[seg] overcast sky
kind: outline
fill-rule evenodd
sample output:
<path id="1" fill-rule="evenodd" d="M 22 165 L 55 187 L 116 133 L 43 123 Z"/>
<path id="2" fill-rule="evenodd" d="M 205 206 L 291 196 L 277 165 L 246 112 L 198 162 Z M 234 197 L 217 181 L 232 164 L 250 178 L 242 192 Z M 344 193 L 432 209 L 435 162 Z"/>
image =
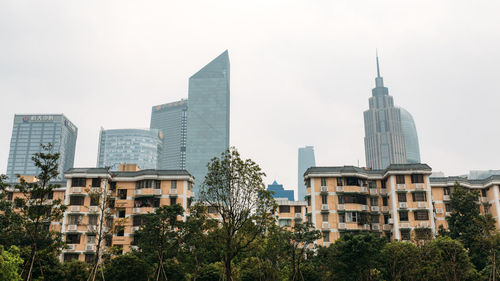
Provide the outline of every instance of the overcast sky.
<path id="1" fill-rule="evenodd" d="M 244 156 L 254 159 L 267 173 L 266 184 L 275 179 L 287 188 L 297 189 L 297 148 L 310 144 L 315 147 L 317 165 L 325 166 L 365 164 L 364 151 L 363 111 L 367 109 L 376 72 L 375 49 L 379 50 L 382 76 L 396 105 L 406 108 L 414 116 L 419 136 L 422 162 L 449 175 L 463 174 L 472 169 L 500 169 L 500 66 L 500 1 L 458 1 L 383 1 L 318 1 L 265 0 L 239 1 L 24 1 L 0 1 L 0 173 L 6 170 L 14 113 L 63 113 L 79 128 L 75 167 L 96 165 L 99 128 L 149 127 L 151 106 L 187 98 L 188 77 L 228 48 L 231 64 L 231 145 L 236 146 Z"/>

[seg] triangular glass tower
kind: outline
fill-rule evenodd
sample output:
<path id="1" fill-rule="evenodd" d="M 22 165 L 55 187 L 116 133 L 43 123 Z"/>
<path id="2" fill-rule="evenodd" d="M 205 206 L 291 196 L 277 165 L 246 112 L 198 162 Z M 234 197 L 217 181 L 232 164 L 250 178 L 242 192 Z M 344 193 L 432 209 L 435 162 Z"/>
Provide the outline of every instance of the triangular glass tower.
<path id="1" fill-rule="evenodd" d="M 189 78 L 189 96 L 188 94 L 189 107 L 187 113 L 187 151 L 186 155 L 187 159 L 186 168 L 195 178 L 194 192 L 197 193 L 201 184 L 204 180 L 207 170 L 207 163 L 214 157 L 219 157 L 222 152 L 229 148 L 230 103 L 230 64 L 227 50 L 221 54 L 196 73 Z"/>

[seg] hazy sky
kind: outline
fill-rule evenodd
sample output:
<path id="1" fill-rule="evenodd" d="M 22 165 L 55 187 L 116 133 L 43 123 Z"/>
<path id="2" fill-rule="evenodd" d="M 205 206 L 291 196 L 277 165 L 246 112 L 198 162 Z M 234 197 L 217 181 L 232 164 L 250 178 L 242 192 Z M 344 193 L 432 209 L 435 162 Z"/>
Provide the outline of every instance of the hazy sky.
<path id="1" fill-rule="evenodd" d="M 63 113 L 79 128 L 75 166 L 92 166 L 96 165 L 99 128 L 149 127 L 151 106 L 187 97 L 188 78 L 212 59 L 228 48 L 231 62 L 231 145 L 236 146 L 244 156 L 254 159 L 267 174 L 266 184 L 275 179 L 287 188 L 297 188 L 297 147 L 307 145 L 314 145 L 317 164 L 323 166 L 364 164 L 363 111 L 367 109 L 375 74 L 375 48 L 379 50 L 382 74 L 396 105 L 404 107 L 414 116 L 419 136 L 422 162 L 448 175 L 463 174 L 472 169 L 500 169 L 500 130 L 499 126 L 500 82 L 500 1 L 458 1 L 371 1 L 293 1 L 289 0 L 237 1 L 25 1 L 0 1 L 0 172 L 5 173 L 14 113 Z"/>

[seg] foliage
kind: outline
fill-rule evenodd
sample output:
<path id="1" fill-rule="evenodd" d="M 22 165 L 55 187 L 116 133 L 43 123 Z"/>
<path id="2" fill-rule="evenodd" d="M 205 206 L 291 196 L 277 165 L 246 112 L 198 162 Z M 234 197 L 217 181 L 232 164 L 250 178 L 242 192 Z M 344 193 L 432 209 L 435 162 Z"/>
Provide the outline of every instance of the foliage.
<path id="1" fill-rule="evenodd" d="M 11 281 L 15 281 L 20 280 L 20 276 L 18 272 L 19 271 L 19 267 L 23 262 L 22 258 L 20 257 L 20 253 L 19 248 L 15 246 L 11 246 L 9 250 L 4 250 L 3 246 L 0 245 L 0 280 Z"/>
<path id="2" fill-rule="evenodd" d="M 149 276 L 149 265 L 142 259 L 133 254 L 129 253 L 114 257 L 105 267 L 104 272 L 104 276 L 106 281 L 147 281 Z"/>
<path id="3" fill-rule="evenodd" d="M 415 280 L 420 280 L 418 273 L 419 268 L 418 265 L 420 258 L 419 256 L 420 252 L 418 247 L 409 242 L 400 242 L 396 241 L 394 242 L 385 244 L 385 245 L 381 252 L 384 271 L 384 277 L 388 280 L 406 280 L 410 281 Z"/>
<path id="4" fill-rule="evenodd" d="M 262 178 L 264 174 L 256 163 L 249 159 L 243 160 L 235 148 L 231 148 L 222 154 L 220 158 L 214 158 L 208 165 L 208 172 L 201 188 L 200 201 L 209 207 L 216 209 L 221 219 L 219 235 L 219 239 L 224 262 L 224 275 L 226 281 L 233 281 L 232 263 L 234 258 L 239 254 L 247 250 L 258 236 L 263 234 L 265 230 L 274 220 L 273 215 L 275 207 L 275 202 L 266 190 Z"/>
<path id="5" fill-rule="evenodd" d="M 91 268 L 89 267 L 91 266 L 86 263 L 81 261 L 75 260 L 74 260 L 70 262 L 67 262 L 63 264 L 64 280 L 69 281 L 82 281 L 87 280 Z"/>

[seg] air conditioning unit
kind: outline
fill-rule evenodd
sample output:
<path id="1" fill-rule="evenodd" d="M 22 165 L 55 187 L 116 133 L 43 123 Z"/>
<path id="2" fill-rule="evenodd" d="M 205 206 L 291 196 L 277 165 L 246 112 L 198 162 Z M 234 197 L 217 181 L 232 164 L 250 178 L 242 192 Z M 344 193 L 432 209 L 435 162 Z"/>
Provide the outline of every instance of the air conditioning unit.
<path id="1" fill-rule="evenodd" d="M 488 198 L 486 197 L 481 197 L 481 202 L 483 203 L 487 203 L 488 202 Z"/>
<path id="2" fill-rule="evenodd" d="M 101 189 L 100 187 L 93 187 L 89 190 L 91 190 L 91 193 L 98 193 L 102 190 Z"/>
<path id="3" fill-rule="evenodd" d="M 418 208 L 426 208 L 427 207 L 427 203 L 425 202 L 418 202 L 417 205 Z"/>
<path id="4" fill-rule="evenodd" d="M 407 202 L 399 202 L 399 208 L 402 209 L 407 209 L 408 207 L 408 206 Z"/>
<path id="5" fill-rule="evenodd" d="M 406 184 L 397 184 L 397 189 L 400 190 L 406 190 Z"/>
<path id="6" fill-rule="evenodd" d="M 379 211 L 379 207 L 377 206 L 371 206 L 371 211 L 374 212 L 378 212 Z"/>
<path id="7" fill-rule="evenodd" d="M 97 225 L 88 225 L 87 228 L 89 232 L 97 232 Z"/>
<path id="8" fill-rule="evenodd" d="M 368 209 L 368 205 L 361 205 L 361 210 L 363 211 L 367 211 Z"/>
<path id="9" fill-rule="evenodd" d="M 322 222 L 322 229 L 329 229 L 330 227 L 329 228 L 329 223 L 327 222 Z"/>
<path id="10" fill-rule="evenodd" d="M 77 231 L 77 225 L 73 224 L 71 224 L 67 226 L 68 231 Z"/>
<path id="11" fill-rule="evenodd" d="M 424 228 L 428 228 L 429 227 L 429 223 L 427 222 L 420 222 L 418 225 L 419 227 Z"/>
<path id="12" fill-rule="evenodd" d="M 342 186 L 337 186 L 336 188 L 336 192 L 344 192 L 344 187 Z"/>
<path id="13" fill-rule="evenodd" d="M 393 218 L 389 218 L 388 221 L 389 224 L 393 224 Z"/>
<path id="14" fill-rule="evenodd" d="M 408 223 L 401 223 L 400 228 L 410 228 L 410 224 Z"/>
<path id="15" fill-rule="evenodd" d="M 360 188 L 360 192 L 364 192 L 362 193 L 368 192 L 368 188 L 365 186 L 361 186 Z"/>
<path id="16" fill-rule="evenodd" d="M 443 209 L 441 208 L 436 208 L 436 213 L 438 214 L 442 214 L 443 213 Z"/>
<path id="17" fill-rule="evenodd" d="M 51 205 L 53 203 L 53 199 L 46 199 L 46 201 L 45 199 L 43 203 L 47 205 Z"/>
<path id="18" fill-rule="evenodd" d="M 362 227 L 363 230 L 370 230 L 371 229 L 369 224 L 364 224 Z"/>
<path id="19" fill-rule="evenodd" d="M 451 216 L 451 212 L 447 212 L 446 211 L 445 216 Z"/>
<path id="20" fill-rule="evenodd" d="M 136 189 L 134 192 L 135 195 L 141 195 L 142 193 L 142 189 Z"/>
<path id="21" fill-rule="evenodd" d="M 82 192 L 82 188 L 80 187 L 72 187 L 72 193 L 81 193 Z"/>
<path id="22" fill-rule="evenodd" d="M 389 212 L 389 207 L 387 206 L 381 206 L 381 211 L 384 212 Z"/>
<path id="23" fill-rule="evenodd" d="M 98 206 L 89 206 L 89 212 L 97 212 L 98 210 Z"/>
<path id="24" fill-rule="evenodd" d="M 80 206 L 70 206 L 70 211 L 73 212 L 80 212 Z"/>
<path id="25" fill-rule="evenodd" d="M 340 210 L 345 210 L 345 205 L 343 204 L 338 204 L 337 209 Z"/>
<path id="26" fill-rule="evenodd" d="M 95 245 L 86 245 L 86 251 L 95 251 Z"/>
<path id="27" fill-rule="evenodd" d="M 131 245 L 130 248 L 131 250 L 135 251 L 139 250 L 139 247 L 136 245 Z"/>
<path id="28" fill-rule="evenodd" d="M 378 193 L 377 189 L 375 188 L 370 188 L 370 195 L 377 195 Z"/>
<path id="29" fill-rule="evenodd" d="M 321 186 L 320 189 L 321 192 L 328 192 L 328 186 Z"/>
<path id="30" fill-rule="evenodd" d="M 380 193 L 382 194 L 380 195 L 386 195 L 388 192 L 386 188 L 382 188 Z"/>
<path id="31" fill-rule="evenodd" d="M 323 242 L 322 245 L 324 247 L 329 247 L 331 244 L 331 242 Z"/>
<path id="32" fill-rule="evenodd" d="M 296 219 L 301 219 L 302 218 L 302 214 L 300 213 L 296 213 L 295 216 Z"/>
<path id="33" fill-rule="evenodd" d="M 382 227 L 383 230 L 386 231 L 390 231 L 392 228 L 392 226 L 388 224 L 384 224 Z"/>
<path id="34" fill-rule="evenodd" d="M 140 228 L 139 226 L 133 226 L 132 228 L 132 232 L 138 231 Z"/>
<path id="35" fill-rule="evenodd" d="M 173 195 L 177 194 L 177 189 L 170 189 L 169 195 L 170 194 L 175 194 Z"/>
<path id="36" fill-rule="evenodd" d="M 328 204 L 322 204 L 321 206 L 321 210 L 329 210 Z"/>
<path id="37" fill-rule="evenodd" d="M 372 230 L 374 230 L 379 231 L 380 229 L 380 225 L 378 224 L 372 224 Z"/>
<path id="38" fill-rule="evenodd" d="M 162 190 L 160 189 L 154 189 L 154 195 L 161 195 L 162 194 Z"/>
<path id="39" fill-rule="evenodd" d="M 425 188 L 425 184 L 423 183 L 417 183 L 416 185 L 415 183 L 415 188 L 418 190 L 424 190 Z"/>
<path id="40" fill-rule="evenodd" d="M 443 195 L 443 200 L 446 201 L 450 200 L 450 195 Z"/>
<path id="41" fill-rule="evenodd" d="M 76 245 L 74 244 L 69 244 L 68 246 L 67 244 L 67 248 L 66 251 L 75 251 Z"/>
<path id="42" fill-rule="evenodd" d="M 346 229 L 346 224 L 344 223 L 339 223 L 338 225 L 338 229 Z"/>
<path id="43" fill-rule="evenodd" d="M 132 212 L 135 214 L 140 213 L 141 212 L 141 208 L 133 208 Z"/>
<path id="44" fill-rule="evenodd" d="M 106 226 L 104 226 L 103 228 L 102 226 L 102 231 L 105 232 L 109 232 L 110 228 Z"/>

